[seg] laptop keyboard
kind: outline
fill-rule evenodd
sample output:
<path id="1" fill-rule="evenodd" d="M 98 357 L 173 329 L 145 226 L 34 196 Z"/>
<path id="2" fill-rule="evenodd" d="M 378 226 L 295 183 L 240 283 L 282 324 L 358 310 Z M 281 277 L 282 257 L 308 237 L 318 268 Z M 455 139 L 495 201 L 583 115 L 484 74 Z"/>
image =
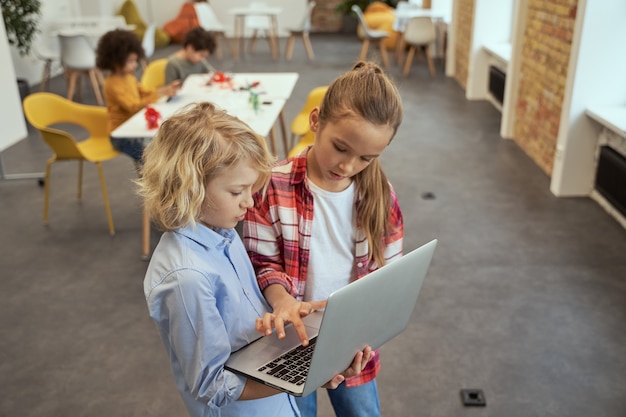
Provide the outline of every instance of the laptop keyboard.
<path id="1" fill-rule="evenodd" d="M 309 340 L 309 345 L 305 347 L 300 345 L 266 364 L 258 369 L 258 371 L 274 376 L 283 380 L 297 385 L 301 385 L 305 382 L 308 372 L 314 348 L 317 339 L 316 337 Z"/>

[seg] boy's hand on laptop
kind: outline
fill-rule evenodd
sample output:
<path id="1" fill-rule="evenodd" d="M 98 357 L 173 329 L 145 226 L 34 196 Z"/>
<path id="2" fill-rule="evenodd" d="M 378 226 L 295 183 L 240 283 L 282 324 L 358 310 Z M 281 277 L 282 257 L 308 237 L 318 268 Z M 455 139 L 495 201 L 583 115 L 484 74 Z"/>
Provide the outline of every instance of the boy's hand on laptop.
<path id="1" fill-rule="evenodd" d="M 347 369 L 341 374 L 336 375 L 332 380 L 323 385 L 323 388 L 335 389 L 346 379 L 360 374 L 371 359 L 374 355 L 374 351 L 368 345 L 361 351 L 357 352 L 352 363 L 348 369 Z"/>
<path id="2" fill-rule="evenodd" d="M 321 301 L 299 302 L 290 295 L 285 292 L 286 296 L 281 298 L 280 301 L 274 303 L 274 311 L 271 313 L 265 313 L 263 317 L 256 320 L 256 330 L 265 335 L 270 335 L 275 327 L 278 338 L 281 339 L 285 337 L 285 332 L 284 328 L 286 324 L 292 323 L 301 341 L 303 346 L 307 346 L 309 342 L 305 327 L 301 318 L 319 309 L 323 309 L 326 305 L 326 301 Z"/>

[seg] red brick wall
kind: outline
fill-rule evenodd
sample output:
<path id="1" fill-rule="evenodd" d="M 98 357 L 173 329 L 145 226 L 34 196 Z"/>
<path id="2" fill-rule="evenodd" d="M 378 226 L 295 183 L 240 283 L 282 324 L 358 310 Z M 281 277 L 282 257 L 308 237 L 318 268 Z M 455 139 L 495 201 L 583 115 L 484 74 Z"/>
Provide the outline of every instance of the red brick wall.
<path id="1" fill-rule="evenodd" d="M 474 6 L 475 0 L 459 0 L 456 6 L 457 8 L 458 18 L 455 36 L 454 55 L 455 53 L 455 72 L 454 77 L 465 90 L 467 85 L 469 61 L 473 30 L 474 12 Z"/>
<path id="2" fill-rule="evenodd" d="M 521 73 L 513 138 L 525 152 L 550 176 L 552 171 L 562 107 L 578 0 L 528 0 L 528 6 L 520 68 Z"/>

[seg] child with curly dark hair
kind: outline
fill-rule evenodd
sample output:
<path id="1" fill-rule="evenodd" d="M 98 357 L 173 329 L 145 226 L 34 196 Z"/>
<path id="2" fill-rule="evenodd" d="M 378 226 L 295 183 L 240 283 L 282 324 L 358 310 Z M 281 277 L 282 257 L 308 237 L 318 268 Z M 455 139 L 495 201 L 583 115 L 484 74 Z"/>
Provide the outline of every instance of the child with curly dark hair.
<path id="1" fill-rule="evenodd" d="M 161 96 L 173 97 L 180 87 L 180 82 L 174 82 L 154 90 L 142 86 L 135 75 L 139 60 L 145 56 L 140 39 L 132 32 L 118 29 L 108 32 L 101 37 L 98 43 L 96 53 L 96 64 L 99 69 L 109 71 L 103 86 L 103 92 L 109 115 L 109 132 L 111 132 L 148 104 L 155 102 Z M 117 138 L 111 138 L 112 145 L 119 151 L 128 155 L 137 163 L 141 163 L 144 145 L 142 139 Z"/>
<path id="2" fill-rule="evenodd" d="M 216 45 L 216 41 L 213 33 L 206 30 L 201 27 L 195 27 L 188 31 L 184 39 L 182 49 L 169 56 L 165 71 L 165 82 L 168 83 L 177 80 L 184 80 L 188 75 L 205 73 L 216 71 L 206 60 L 215 51 Z"/>

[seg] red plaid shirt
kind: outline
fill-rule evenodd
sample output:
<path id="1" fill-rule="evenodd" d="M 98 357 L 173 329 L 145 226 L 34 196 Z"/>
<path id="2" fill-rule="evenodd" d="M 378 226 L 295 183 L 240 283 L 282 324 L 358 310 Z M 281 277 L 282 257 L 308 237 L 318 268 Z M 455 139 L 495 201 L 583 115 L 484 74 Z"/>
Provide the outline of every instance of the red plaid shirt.
<path id="1" fill-rule="evenodd" d="M 307 149 L 296 157 L 280 162 L 273 169 L 272 176 L 265 199 L 261 200 L 261 195 L 255 195 L 255 206 L 247 211 L 243 229 L 244 243 L 256 272 L 259 285 L 262 291 L 272 284 L 280 284 L 292 295 L 299 300 L 303 299 L 308 268 L 310 241 L 312 230 L 314 207 L 314 200 L 306 178 L 306 155 Z M 402 255 L 403 227 L 403 218 L 395 193 L 392 188 L 392 206 L 390 217 L 391 233 L 383 239 L 386 245 L 384 253 L 386 261 L 390 262 Z M 356 228 L 355 261 L 357 277 L 361 278 L 378 267 L 373 261 L 368 263 L 368 242 L 362 229 Z M 378 373 L 380 366 L 378 350 L 375 356 L 360 375 L 346 380 L 347 386 L 356 386 L 373 380 Z"/>

